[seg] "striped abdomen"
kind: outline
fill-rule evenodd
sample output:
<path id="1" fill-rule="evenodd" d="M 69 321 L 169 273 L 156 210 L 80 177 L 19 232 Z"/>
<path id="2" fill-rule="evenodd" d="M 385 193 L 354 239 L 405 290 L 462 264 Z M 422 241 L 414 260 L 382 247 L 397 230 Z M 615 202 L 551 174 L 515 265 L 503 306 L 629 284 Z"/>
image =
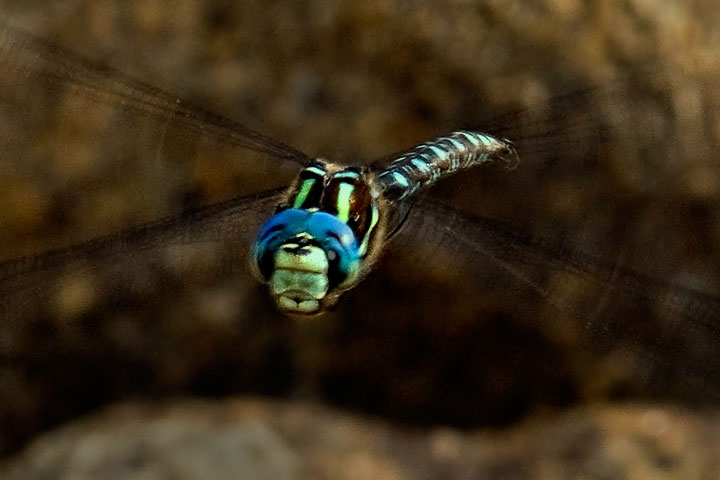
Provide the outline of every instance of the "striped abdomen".
<path id="1" fill-rule="evenodd" d="M 468 131 L 458 131 L 451 134 L 420 145 L 392 161 L 387 168 L 378 175 L 378 180 L 384 191 L 384 196 L 389 200 L 403 200 L 417 191 L 459 170 L 496 160 L 503 160 L 514 165 L 518 160 L 517 152 L 510 141 L 494 137 L 488 134 Z"/>

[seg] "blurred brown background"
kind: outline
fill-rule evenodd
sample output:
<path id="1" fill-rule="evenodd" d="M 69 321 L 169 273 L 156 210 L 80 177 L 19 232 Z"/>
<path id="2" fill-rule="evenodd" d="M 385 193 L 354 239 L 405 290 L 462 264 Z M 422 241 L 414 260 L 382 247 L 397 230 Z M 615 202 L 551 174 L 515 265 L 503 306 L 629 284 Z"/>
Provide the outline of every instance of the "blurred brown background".
<path id="1" fill-rule="evenodd" d="M 549 293 L 542 297 L 417 208 L 407 232 L 395 239 L 379 269 L 325 318 L 300 323 L 281 318 L 244 268 L 244 259 L 190 245 L 171 252 L 153 249 L 139 258 L 98 260 L 91 272 L 66 277 L 65 271 L 30 277 L 39 287 L 15 294 L 5 286 L 6 304 L 0 377 L 0 449 L 11 454 L 49 427 L 120 400 L 141 399 L 167 403 L 119 406 L 28 450 L 14 467 L 17 478 L 57 477 L 104 467 L 122 479 L 141 472 L 183 472 L 187 477 L 288 478 L 556 478 L 714 478 L 720 425 L 712 408 L 719 397 L 717 324 L 688 304 L 665 309 L 665 295 L 634 301 L 623 291 L 567 274 L 535 269 L 527 276 Z M 488 128 L 518 142 L 523 161 L 517 169 L 485 168 L 438 186 L 430 193 L 461 210 L 502 220 L 535 237 L 717 296 L 720 172 L 717 165 L 719 9 L 711 2 L 612 1 L 524 2 L 161 2 L 0 2 L 4 22 L 245 124 L 307 153 L 350 163 L 365 163 L 458 128 Z M 211 138 L 188 134 L 156 119 L 135 116 L 120 103 L 84 101 L 83 91 L 28 84 L 22 94 L 3 83 L 0 237 L 6 259 L 67 245 L 201 206 L 285 184 L 295 169 L 271 159 L 254 157 Z M 185 403 L 168 400 L 186 394 L 218 399 L 212 403 Z M 275 400 L 231 399 L 230 394 L 271 395 Z M 218 461 L 225 447 L 238 455 L 230 465 Z M 265 211 L 247 216 L 253 232 Z M 256 447 L 266 456 L 239 455 Z M 165 264 L 167 255 L 191 261 Z M 640 406 L 604 406 L 631 401 Z"/>

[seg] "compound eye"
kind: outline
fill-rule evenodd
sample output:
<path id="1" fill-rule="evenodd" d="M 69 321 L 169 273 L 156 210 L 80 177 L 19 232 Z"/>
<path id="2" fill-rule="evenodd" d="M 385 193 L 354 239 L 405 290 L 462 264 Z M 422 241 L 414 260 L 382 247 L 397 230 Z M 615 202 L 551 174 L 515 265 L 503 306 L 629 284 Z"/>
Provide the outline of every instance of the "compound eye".
<path id="1" fill-rule="evenodd" d="M 334 230 L 327 230 L 325 233 L 326 237 L 336 240 L 340 245 L 346 248 L 350 247 L 354 241 L 353 236 L 348 232 L 341 234 Z"/>
<path id="2" fill-rule="evenodd" d="M 359 274 L 359 260 L 346 261 L 342 261 L 341 253 L 336 252 L 335 250 L 329 249 L 326 254 L 328 261 L 328 279 L 331 289 L 337 289 L 344 290 L 351 287 L 357 282 Z"/>
<path id="3" fill-rule="evenodd" d="M 329 230 L 327 231 L 326 232 L 326 236 L 329 238 L 336 240 L 339 244 L 344 245 L 345 243 L 342 238 L 340 234 L 333 230 Z"/>
<path id="4" fill-rule="evenodd" d="M 360 262 L 356 260 L 349 263 L 347 271 L 344 279 L 339 283 L 338 288 L 342 290 L 348 289 L 357 283 L 359 279 L 360 267 Z"/>
<path id="5" fill-rule="evenodd" d="M 303 226 L 311 214 L 306 211 L 294 209 L 285 209 L 274 215 L 262 226 L 252 247 L 253 262 L 259 276 L 267 281 L 272 274 L 275 251 L 289 239 L 295 236 L 302 231 Z"/>
<path id="6" fill-rule="evenodd" d="M 285 229 L 287 225 L 283 224 L 277 224 L 263 231 L 259 237 L 257 241 L 259 242 L 263 242 L 264 241 L 273 234 L 277 232 L 279 232 Z"/>

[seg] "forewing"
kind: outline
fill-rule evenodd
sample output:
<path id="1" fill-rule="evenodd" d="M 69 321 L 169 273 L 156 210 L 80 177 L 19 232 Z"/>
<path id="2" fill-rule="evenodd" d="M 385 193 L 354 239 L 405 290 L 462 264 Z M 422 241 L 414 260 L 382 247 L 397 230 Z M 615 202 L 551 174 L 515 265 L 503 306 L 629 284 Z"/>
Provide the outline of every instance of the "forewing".
<path id="1" fill-rule="evenodd" d="M 0 263 L 0 301 L 2 305 L 3 329 L 32 329 L 32 322 L 44 318 L 70 318 L 90 314 L 100 317 L 107 311 L 132 303 L 134 296 L 145 298 L 157 294 L 164 286 L 163 281 L 171 278 L 181 289 L 196 284 L 211 284 L 224 276 L 232 276 L 242 280 L 245 289 L 251 289 L 247 255 L 254 236 L 262 223 L 272 212 L 281 192 L 272 191 L 236 199 L 187 212 L 177 216 L 75 245 Z M 247 296 L 242 288 L 238 288 L 238 296 Z"/>
<path id="2" fill-rule="evenodd" d="M 0 31 L 0 180 L 3 184 L 0 238 L 6 243 L 1 258 L 11 258 L 78 242 L 179 213 L 183 210 L 285 185 L 307 157 L 294 149 L 256 133 L 236 122 L 188 104 L 172 95 L 128 77 L 114 70 L 82 59 L 60 48 L 30 37 L 2 23 Z"/>
<path id="3" fill-rule="evenodd" d="M 157 88 L 133 79 L 109 67 L 85 60 L 57 46 L 22 33 L 5 24 L 0 24 L 0 66 L 20 83 L 24 81 L 37 82 L 49 89 L 70 85 L 89 99 L 102 104 L 115 105 L 121 104 L 124 108 L 161 122 L 171 122 L 179 128 L 185 129 L 190 133 L 219 139 L 232 145 L 270 155 L 279 159 L 303 165 L 307 158 L 304 154 L 288 146 L 254 131 L 237 122 L 185 102 L 179 98 Z"/>

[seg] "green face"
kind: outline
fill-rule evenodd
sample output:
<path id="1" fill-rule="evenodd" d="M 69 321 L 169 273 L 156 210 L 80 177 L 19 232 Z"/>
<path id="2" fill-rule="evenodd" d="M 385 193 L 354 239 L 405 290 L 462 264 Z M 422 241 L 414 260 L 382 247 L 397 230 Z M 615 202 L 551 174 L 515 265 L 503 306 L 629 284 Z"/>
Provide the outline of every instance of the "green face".
<path id="1" fill-rule="evenodd" d="M 303 246 L 293 242 L 284 245 L 276 252 L 274 262 L 274 271 L 269 283 L 271 292 L 275 296 L 278 307 L 282 310 L 308 314 L 317 312 L 320 308 L 320 302 L 325 296 L 329 288 L 328 276 L 329 262 L 326 254 L 323 249 L 316 246 L 309 245 Z"/>

